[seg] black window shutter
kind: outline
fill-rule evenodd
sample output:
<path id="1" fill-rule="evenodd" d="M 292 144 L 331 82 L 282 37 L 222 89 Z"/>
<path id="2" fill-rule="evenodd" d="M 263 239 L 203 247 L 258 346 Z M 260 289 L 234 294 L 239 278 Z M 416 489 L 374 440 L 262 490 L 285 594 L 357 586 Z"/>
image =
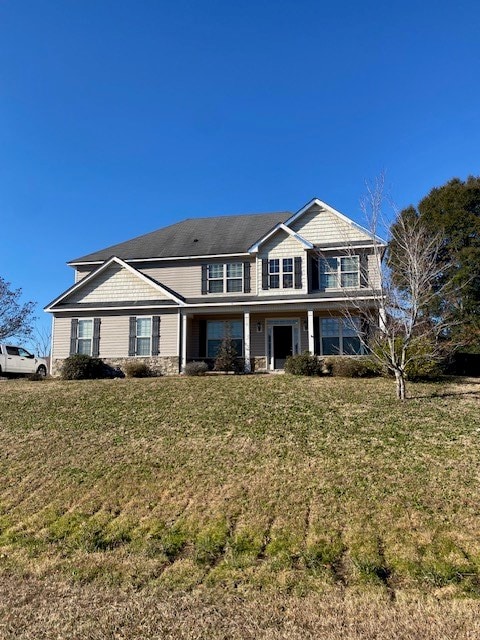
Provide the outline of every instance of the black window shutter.
<path id="1" fill-rule="evenodd" d="M 295 288 L 297 289 L 301 289 L 302 287 L 302 258 L 300 257 L 295 257 L 294 260 L 294 266 L 295 284 Z"/>
<path id="2" fill-rule="evenodd" d="M 206 358 L 206 352 L 207 330 L 207 324 L 205 319 L 199 319 L 199 347 L 198 352 L 200 358 Z"/>
<path id="3" fill-rule="evenodd" d="M 262 259 L 262 289 L 266 291 L 269 287 L 268 286 L 268 259 Z"/>
<path id="4" fill-rule="evenodd" d="M 319 262 L 316 256 L 311 256 L 310 265 L 310 291 L 319 291 Z"/>
<path id="5" fill-rule="evenodd" d="M 243 263 L 244 275 L 244 293 L 250 293 L 251 291 L 251 267 L 250 262 L 245 262 Z"/>
<path id="6" fill-rule="evenodd" d="M 207 264 L 202 264 L 201 266 L 202 270 L 201 291 L 202 295 L 208 294 L 207 293 Z"/>
<path id="7" fill-rule="evenodd" d="M 94 318 L 93 327 L 92 355 L 94 357 L 98 357 L 99 355 L 100 332 L 101 318 Z"/>
<path id="8" fill-rule="evenodd" d="M 78 327 L 78 319 L 72 317 L 71 321 L 71 325 L 70 348 L 70 355 L 72 355 L 76 354 L 77 350 Z"/>
<path id="9" fill-rule="evenodd" d="M 136 317 L 130 317 L 129 322 L 129 345 L 128 356 L 136 356 Z"/>
<path id="10" fill-rule="evenodd" d="M 159 342 L 160 334 L 160 316 L 153 316 L 152 319 L 152 356 L 155 356 L 159 355 L 159 350 L 160 340 Z"/>
<path id="11" fill-rule="evenodd" d="M 359 256 L 360 274 L 360 286 L 364 288 L 368 286 L 369 282 L 368 265 L 368 258 L 367 254 L 363 253 Z"/>

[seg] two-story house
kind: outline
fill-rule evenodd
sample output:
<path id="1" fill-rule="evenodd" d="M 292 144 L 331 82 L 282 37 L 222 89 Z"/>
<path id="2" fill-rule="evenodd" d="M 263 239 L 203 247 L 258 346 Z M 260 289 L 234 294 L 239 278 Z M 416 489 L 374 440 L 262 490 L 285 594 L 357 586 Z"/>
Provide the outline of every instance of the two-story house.
<path id="1" fill-rule="evenodd" d="M 153 232 L 70 261 L 69 265 L 75 269 L 75 284 L 45 307 L 53 315 L 52 374 L 58 373 L 63 360 L 72 354 L 81 353 L 99 357 L 112 365 L 121 366 L 130 358 L 146 359 L 153 368 L 162 373 L 180 373 L 188 361 L 214 359 L 223 337 L 228 335 L 235 340 L 237 351 L 244 360 L 245 371 L 283 369 L 287 355 L 308 351 L 320 355 L 361 354 L 362 346 L 358 334 L 361 323 L 345 319 L 345 309 L 353 298 L 352 315 L 359 304 L 376 305 L 379 267 L 372 236 L 368 231 L 320 200 L 314 199 L 294 214 L 287 212 L 188 219 Z"/>

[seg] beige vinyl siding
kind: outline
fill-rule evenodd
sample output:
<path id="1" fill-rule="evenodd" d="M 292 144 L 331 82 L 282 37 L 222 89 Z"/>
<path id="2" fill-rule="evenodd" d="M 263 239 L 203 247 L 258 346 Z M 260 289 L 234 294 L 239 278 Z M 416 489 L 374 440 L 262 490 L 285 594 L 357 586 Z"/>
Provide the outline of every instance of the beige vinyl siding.
<path id="1" fill-rule="evenodd" d="M 257 265 L 257 289 L 260 295 L 269 295 L 290 294 L 293 296 L 298 296 L 306 292 L 308 286 L 307 277 L 306 253 L 301 243 L 286 232 L 280 229 L 273 237 L 261 246 L 258 254 Z M 297 257 L 302 257 L 302 289 L 290 288 L 286 289 L 281 288 L 262 290 L 262 259 L 273 259 L 294 258 Z"/>
<path id="2" fill-rule="evenodd" d="M 75 268 L 75 283 L 79 282 L 80 281 L 86 276 L 90 274 L 94 269 L 98 268 L 99 265 L 93 265 L 91 266 L 79 266 Z"/>
<path id="3" fill-rule="evenodd" d="M 155 266 L 149 266 L 146 262 L 141 265 L 136 265 L 142 273 L 152 278 L 161 284 L 166 286 L 183 297 L 188 298 L 197 298 L 202 296 L 201 284 L 202 278 L 202 264 L 222 264 L 240 262 L 238 263 L 250 262 L 251 267 L 251 295 L 256 295 L 255 261 L 246 257 L 231 257 L 231 258 L 184 261 L 170 262 L 160 262 L 155 264 Z M 240 295 L 239 292 L 231 293 L 226 293 L 214 294 L 209 293 L 205 295 L 205 299 L 215 299 L 215 297 L 231 296 Z"/>
<path id="4" fill-rule="evenodd" d="M 99 357 L 124 357 L 128 356 L 129 330 L 129 316 L 108 316 L 101 317 L 99 350 Z"/>
<path id="5" fill-rule="evenodd" d="M 370 237 L 359 229 L 349 224 L 331 212 L 314 204 L 310 209 L 303 214 L 300 218 L 290 225 L 292 229 L 314 245 L 319 245 L 337 242 L 340 244 L 348 244 L 349 242 L 362 240 L 371 241 Z"/>
<path id="6" fill-rule="evenodd" d="M 116 264 L 112 265 L 72 294 L 68 298 L 69 302 L 99 302 L 133 300 L 150 300 L 154 299 L 167 300 L 171 300 L 168 296 L 136 275 L 120 265 Z"/>
<path id="7" fill-rule="evenodd" d="M 54 317 L 53 332 L 53 338 L 52 359 L 59 359 L 68 358 L 70 351 L 71 320 L 70 317 Z"/>
<path id="8" fill-rule="evenodd" d="M 178 336 L 178 312 L 166 313 L 160 315 L 160 341 L 159 346 L 160 356 L 179 356 L 178 347 L 179 343 Z"/>
<path id="9" fill-rule="evenodd" d="M 131 315 L 138 317 L 145 316 L 160 315 L 160 341 L 159 346 L 160 356 L 178 356 L 178 312 L 159 313 L 154 310 L 150 313 L 119 315 L 111 314 L 103 316 L 97 313 L 91 315 L 83 314 L 82 318 L 101 317 L 99 350 L 99 358 L 122 358 L 128 356 L 129 333 L 129 319 Z M 69 357 L 70 345 L 71 321 L 72 317 L 55 317 L 54 325 L 53 359 Z"/>
<path id="10" fill-rule="evenodd" d="M 309 347 L 308 340 L 308 329 L 304 329 L 304 320 L 306 320 L 306 318 L 302 317 L 300 319 L 300 353 L 303 353 L 304 351 L 308 351 Z"/>
<path id="11" fill-rule="evenodd" d="M 380 284 L 380 274 L 378 260 L 376 254 L 368 254 L 368 269 L 369 287 L 374 288 L 379 288 Z"/>
<path id="12" fill-rule="evenodd" d="M 202 275 L 201 268 L 201 264 L 182 263 L 180 261 L 176 263 L 158 263 L 154 266 L 143 266 L 135 265 L 143 273 L 152 278 L 159 283 L 167 287 L 185 298 L 201 296 L 201 279 Z"/>
<path id="13" fill-rule="evenodd" d="M 265 350 L 265 335 L 266 337 L 265 328 L 265 316 L 261 314 L 252 314 L 250 317 L 250 345 L 251 357 L 260 357 L 266 355 Z M 262 331 L 257 331 L 257 323 L 261 323 L 262 327 Z"/>

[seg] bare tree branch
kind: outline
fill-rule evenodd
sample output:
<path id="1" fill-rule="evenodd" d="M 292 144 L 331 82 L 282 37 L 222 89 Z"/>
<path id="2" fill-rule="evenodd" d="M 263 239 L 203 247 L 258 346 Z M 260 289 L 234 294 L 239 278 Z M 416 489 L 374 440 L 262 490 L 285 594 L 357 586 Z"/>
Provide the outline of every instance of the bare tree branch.
<path id="1" fill-rule="evenodd" d="M 384 368 L 395 376 L 397 397 L 402 400 L 406 398 L 406 369 L 416 359 L 425 358 L 425 347 L 429 358 L 438 359 L 441 352 L 441 338 L 447 335 L 453 324 L 446 313 L 438 317 L 432 317 L 431 311 L 440 293 L 444 297 L 451 286 L 448 280 L 439 291 L 437 284 L 447 265 L 441 265 L 438 258 L 442 243 L 442 236 L 429 234 L 418 218 L 400 217 L 393 203 L 384 195 L 385 177 L 382 173 L 373 183 L 367 183 L 365 196 L 361 201 L 362 214 L 367 221 L 372 243 L 370 254 L 372 261 L 368 273 L 368 283 L 361 296 L 353 291 L 347 295 L 341 315 L 356 327 L 360 318 L 362 329 L 359 336 L 364 348 Z M 387 241 L 383 241 L 378 234 L 379 227 L 386 228 L 383 208 L 386 203 L 394 214 L 394 223 L 389 226 Z M 353 256 L 357 252 L 352 244 L 347 244 L 347 252 Z M 395 262 L 395 277 L 390 267 Z M 319 250 L 320 257 L 326 257 Z"/>
<path id="2" fill-rule="evenodd" d="M 13 338 L 22 339 L 29 336 L 32 331 L 32 323 L 34 320 L 34 314 L 35 303 L 31 302 L 21 303 L 20 301 L 22 293 L 22 289 L 10 290 L 10 283 L 5 281 L 0 275 L 0 340 L 4 340 L 8 338 Z"/>

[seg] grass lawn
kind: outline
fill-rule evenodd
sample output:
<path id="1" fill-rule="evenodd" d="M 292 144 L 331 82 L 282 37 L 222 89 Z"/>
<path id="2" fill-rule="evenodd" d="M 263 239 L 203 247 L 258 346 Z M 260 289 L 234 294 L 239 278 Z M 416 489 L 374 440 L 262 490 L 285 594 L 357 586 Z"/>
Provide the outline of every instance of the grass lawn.
<path id="1" fill-rule="evenodd" d="M 0 591 L 0 637 L 85 638 L 238 638 L 313 638 L 322 633 L 329 638 L 475 638 L 480 636 L 480 529 L 479 525 L 480 381 L 409 386 L 414 397 L 403 404 L 395 402 L 393 383 L 383 380 L 303 379 L 286 376 L 215 377 L 69 382 L 0 382 Z"/>

